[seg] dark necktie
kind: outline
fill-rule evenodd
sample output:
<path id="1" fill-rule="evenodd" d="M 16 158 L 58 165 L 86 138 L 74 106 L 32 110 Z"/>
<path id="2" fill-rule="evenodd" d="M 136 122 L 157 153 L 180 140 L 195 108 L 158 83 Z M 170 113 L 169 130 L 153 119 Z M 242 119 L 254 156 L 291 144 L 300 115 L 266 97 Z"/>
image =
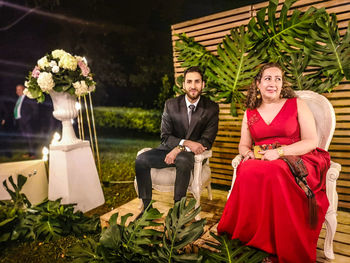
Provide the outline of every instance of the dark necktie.
<path id="1" fill-rule="evenodd" d="M 190 110 L 188 114 L 189 124 L 191 123 L 191 118 L 193 113 L 195 109 L 195 105 L 191 104 L 188 106 Z"/>

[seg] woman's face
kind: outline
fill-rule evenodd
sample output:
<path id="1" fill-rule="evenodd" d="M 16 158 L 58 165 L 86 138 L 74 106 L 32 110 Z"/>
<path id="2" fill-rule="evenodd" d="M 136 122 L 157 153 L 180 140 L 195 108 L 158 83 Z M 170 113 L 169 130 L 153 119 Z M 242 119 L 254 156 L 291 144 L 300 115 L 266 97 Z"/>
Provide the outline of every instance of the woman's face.
<path id="1" fill-rule="evenodd" d="M 262 98 L 265 101 L 274 101 L 279 100 L 281 91 L 283 85 L 282 72 L 279 68 L 275 67 L 270 67 L 272 68 L 265 69 L 262 75 L 261 80 L 256 83 L 258 88 L 259 88 Z"/>

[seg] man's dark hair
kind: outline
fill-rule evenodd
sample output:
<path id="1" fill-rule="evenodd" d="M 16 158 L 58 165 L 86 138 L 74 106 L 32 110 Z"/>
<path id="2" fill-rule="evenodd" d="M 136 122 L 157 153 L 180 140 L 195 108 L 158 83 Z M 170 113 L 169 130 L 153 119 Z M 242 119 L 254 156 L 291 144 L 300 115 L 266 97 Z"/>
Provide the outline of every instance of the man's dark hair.
<path id="1" fill-rule="evenodd" d="M 200 74 L 202 81 L 204 80 L 203 78 L 203 74 L 201 69 L 197 66 L 194 66 L 187 68 L 184 73 L 184 79 L 186 79 L 186 77 L 187 73 L 192 72 L 196 72 Z"/>

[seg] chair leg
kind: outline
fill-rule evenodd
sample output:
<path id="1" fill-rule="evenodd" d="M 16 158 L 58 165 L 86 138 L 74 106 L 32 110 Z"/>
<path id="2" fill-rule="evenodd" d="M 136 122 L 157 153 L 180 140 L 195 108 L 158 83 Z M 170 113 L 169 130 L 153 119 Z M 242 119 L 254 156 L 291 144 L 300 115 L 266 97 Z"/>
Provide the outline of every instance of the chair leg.
<path id="1" fill-rule="evenodd" d="M 329 259 L 334 259 L 333 245 L 333 241 L 337 226 L 336 212 L 332 211 L 328 211 L 325 218 L 326 231 L 324 247 L 324 253 L 326 258 Z"/>
<path id="2" fill-rule="evenodd" d="M 195 208 L 196 210 L 200 205 L 200 191 L 199 193 L 197 192 L 193 192 L 193 195 L 196 201 Z M 201 219 L 201 217 L 199 213 L 195 218 L 196 221 L 197 219 L 197 221 Z"/>
<path id="3" fill-rule="evenodd" d="M 212 200 L 212 193 L 211 184 L 209 183 L 208 187 L 207 185 L 208 196 L 209 200 Z"/>

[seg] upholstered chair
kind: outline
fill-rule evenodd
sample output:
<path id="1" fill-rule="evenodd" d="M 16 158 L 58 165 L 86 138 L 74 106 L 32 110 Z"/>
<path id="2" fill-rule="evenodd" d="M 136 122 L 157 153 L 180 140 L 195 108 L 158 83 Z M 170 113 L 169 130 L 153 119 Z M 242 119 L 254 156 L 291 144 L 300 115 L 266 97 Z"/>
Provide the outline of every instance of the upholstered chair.
<path id="1" fill-rule="evenodd" d="M 208 195 L 209 199 L 212 200 L 211 183 L 211 171 L 209 165 L 209 159 L 212 155 L 212 151 L 209 150 L 195 156 L 194 168 L 192 172 L 189 184 L 188 191 L 191 192 L 196 200 L 196 208 L 200 206 L 200 202 L 201 192 L 207 187 Z M 160 169 L 152 168 L 151 170 L 152 184 L 152 188 L 161 192 L 173 192 L 176 176 L 176 167 L 169 167 Z M 151 149 L 152 148 L 144 148 L 137 153 L 137 155 L 142 153 Z M 135 178 L 134 184 L 136 192 L 138 192 L 137 183 Z M 141 209 L 143 204 L 141 199 Z M 199 214 L 196 219 L 200 219 Z"/>
<path id="2" fill-rule="evenodd" d="M 315 119 L 318 137 L 319 138 L 318 147 L 323 149 L 328 150 L 330 144 L 334 133 L 336 121 L 333 107 L 326 97 L 315 92 L 306 90 L 296 92 L 299 98 L 303 99 L 307 104 L 313 114 Z M 326 193 L 330 204 L 325 219 L 326 233 L 324 245 L 324 253 L 327 259 L 334 259 L 333 245 L 333 241 L 337 225 L 337 214 L 338 196 L 336 190 L 336 181 L 339 176 L 341 165 L 332 161 L 331 160 L 331 165 L 326 175 Z M 237 155 L 232 161 L 232 165 L 234 169 L 231 188 L 228 194 L 228 198 L 232 190 L 236 177 L 237 168 L 242 159 L 242 155 Z"/>

